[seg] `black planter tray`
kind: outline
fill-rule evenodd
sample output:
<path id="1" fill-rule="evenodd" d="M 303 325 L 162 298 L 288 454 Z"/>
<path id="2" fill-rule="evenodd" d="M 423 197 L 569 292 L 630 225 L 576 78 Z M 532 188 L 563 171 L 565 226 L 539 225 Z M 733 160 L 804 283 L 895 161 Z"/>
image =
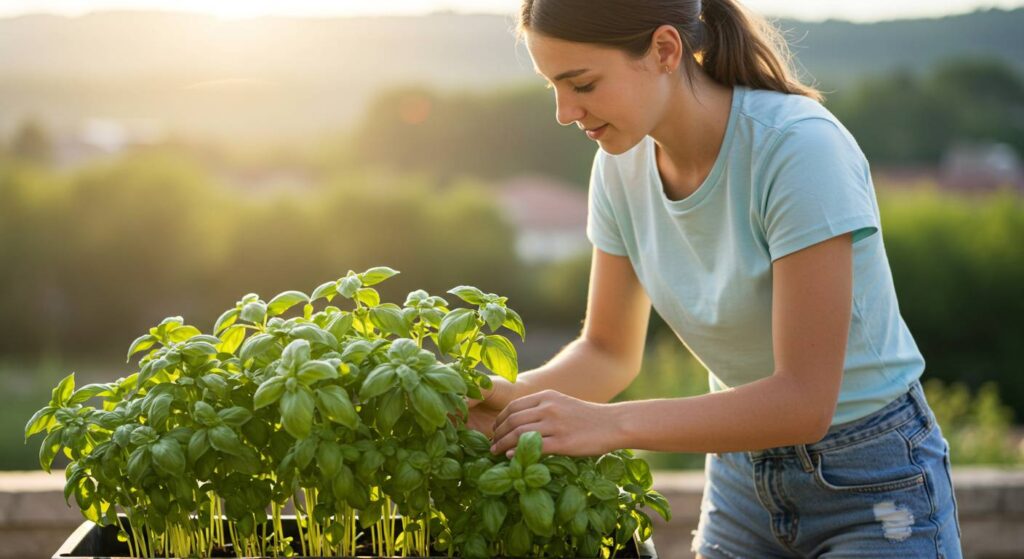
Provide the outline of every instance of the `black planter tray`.
<path id="1" fill-rule="evenodd" d="M 90 521 L 85 521 L 73 532 L 52 557 L 52 559 L 130 559 L 128 543 L 117 541 L 117 528 L 113 526 L 101 527 Z M 637 542 L 618 553 L 615 559 L 658 559 L 652 539 L 644 542 Z M 285 536 L 297 538 L 298 532 L 294 515 L 286 515 L 281 518 Z M 341 558 L 334 557 L 330 558 L 305 556 L 299 556 L 294 559 L 372 559 L 377 556 L 361 555 L 357 557 Z M 216 551 L 213 556 L 238 559 L 232 550 L 218 554 Z M 447 556 L 437 556 L 423 559 L 448 559 Z M 265 558 L 246 557 L 242 559 L 271 559 Z"/>

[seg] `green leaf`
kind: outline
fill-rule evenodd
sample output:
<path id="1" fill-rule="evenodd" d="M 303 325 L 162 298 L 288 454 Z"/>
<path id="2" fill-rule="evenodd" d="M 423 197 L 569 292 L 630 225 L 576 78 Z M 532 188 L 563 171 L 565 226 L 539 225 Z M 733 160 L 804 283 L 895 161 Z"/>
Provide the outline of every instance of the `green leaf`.
<path id="1" fill-rule="evenodd" d="M 49 473 L 51 468 L 52 463 L 58 452 L 61 446 L 62 430 L 57 429 L 50 432 L 45 438 L 40 448 L 39 458 L 42 469 Z"/>
<path id="2" fill-rule="evenodd" d="M 537 463 L 540 459 L 542 451 L 542 437 L 540 433 L 536 431 L 530 431 L 521 435 L 516 445 L 515 457 L 522 466 L 528 466 Z"/>
<path id="3" fill-rule="evenodd" d="M 470 286 L 458 286 L 448 291 L 448 293 L 455 295 L 464 301 L 472 305 L 482 305 L 485 301 L 485 294 L 477 288 Z"/>
<path id="4" fill-rule="evenodd" d="M 446 315 L 442 321 L 439 329 L 438 338 L 438 345 L 442 354 L 454 354 L 461 340 L 472 333 L 476 326 L 476 313 L 470 309 L 456 309 Z"/>
<path id="5" fill-rule="evenodd" d="M 208 429 L 208 437 L 210 445 L 215 449 L 221 452 L 232 455 L 241 456 L 245 454 L 245 448 L 235 432 L 229 427 L 225 425 L 218 425 Z"/>
<path id="6" fill-rule="evenodd" d="M 171 413 L 171 408 L 174 398 L 170 393 L 162 393 L 153 398 L 147 410 L 148 416 L 148 424 L 157 428 L 162 427 Z"/>
<path id="7" fill-rule="evenodd" d="M 481 317 L 488 326 L 492 332 L 499 328 L 504 322 L 506 318 L 506 313 L 504 308 L 494 303 L 487 303 L 481 312 Z"/>
<path id="8" fill-rule="evenodd" d="M 258 301 L 245 304 L 242 308 L 240 314 L 240 319 L 256 324 L 262 324 L 267 315 L 267 306 L 263 303 Z"/>
<path id="9" fill-rule="evenodd" d="M 351 330 L 354 318 L 352 314 L 348 312 L 344 312 L 340 313 L 336 313 L 327 324 L 325 329 L 329 332 L 338 340 L 342 340 L 347 333 Z"/>
<path id="10" fill-rule="evenodd" d="M 585 509 L 587 500 L 585 491 L 580 487 L 573 485 L 567 485 L 562 491 L 558 500 L 556 509 L 557 519 L 559 523 L 564 524 L 570 522 L 577 514 Z"/>
<path id="11" fill-rule="evenodd" d="M 507 541 L 507 549 L 508 555 L 515 557 L 525 557 L 531 554 L 533 543 L 533 538 L 530 530 L 524 522 L 518 522 L 512 526 Z"/>
<path id="12" fill-rule="evenodd" d="M 127 464 L 127 472 L 129 480 L 136 484 L 139 484 L 150 468 L 151 464 L 150 447 L 144 446 L 135 449 L 129 457 Z"/>
<path id="13" fill-rule="evenodd" d="M 523 478 L 527 485 L 532 488 L 541 488 L 548 484 L 551 480 L 550 470 L 542 464 L 534 463 L 527 467 L 523 474 Z"/>
<path id="14" fill-rule="evenodd" d="M 133 354 L 151 348 L 156 343 L 157 338 L 150 334 L 146 334 L 137 338 L 137 339 L 133 341 L 127 353 L 126 362 L 130 361 Z"/>
<path id="15" fill-rule="evenodd" d="M 454 459 L 445 457 L 441 459 L 439 463 L 434 466 L 434 473 L 437 478 L 443 480 L 451 481 L 460 479 L 462 475 L 462 469 L 459 463 Z"/>
<path id="16" fill-rule="evenodd" d="M 66 407 L 75 389 L 74 373 L 72 373 L 62 379 L 56 387 L 52 390 L 50 406 L 56 408 Z"/>
<path id="17" fill-rule="evenodd" d="M 316 394 L 321 406 L 321 410 L 330 421 L 341 424 L 353 430 L 357 429 L 359 422 L 359 417 L 345 389 L 340 386 L 334 385 L 327 385 L 317 389 Z"/>
<path id="18" fill-rule="evenodd" d="M 351 275 L 340 279 L 337 283 L 337 293 L 348 299 L 352 299 L 356 296 L 357 292 L 362 285 L 361 281 L 357 276 Z"/>
<path id="19" fill-rule="evenodd" d="M 358 275 L 364 286 L 370 286 L 375 285 L 391 277 L 401 273 L 388 267 L 381 266 L 372 268 Z"/>
<path id="20" fill-rule="evenodd" d="M 585 509 L 579 511 L 573 518 L 569 526 L 569 532 L 575 536 L 580 537 L 586 534 L 589 523 L 589 516 Z"/>
<path id="21" fill-rule="evenodd" d="M 611 501 L 617 499 L 619 492 L 618 486 L 612 482 L 602 478 L 597 478 L 589 486 L 590 492 L 598 499 L 604 501 Z"/>
<path id="22" fill-rule="evenodd" d="M 482 362 L 489 370 L 511 382 L 516 382 L 518 370 L 518 363 L 516 350 L 509 340 L 499 335 L 491 335 L 484 338 L 482 344 Z"/>
<path id="23" fill-rule="evenodd" d="M 309 392 L 300 388 L 293 392 L 286 391 L 281 399 L 281 407 L 282 425 L 289 434 L 298 439 L 303 439 L 309 436 L 311 432 L 315 404 Z"/>
<path id="24" fill-rule="evenodd" d="M 645 490 L 650 489 L 653 484 L 653 478 L 650 471 L 650 467 L 645 460 L 639 458 L 625 459 L 627 470 L 631 479 Z"/>
<path id="25" fill-rule="evenodd" d="M 403 338 L 407 338 L 410 334 L 408 326 L 403 318 L 401 310 L 396 306 L 392 304 L 387 304 L 371 308 L 369 314 L 369 318 L 374 325 L 383 332 Z"/>
<path id="26" fill-rule="evenodd" d="M 290 367 L 299 367 L 310 359 L 311 353 L 311 348 L 309 342 L 303 339 L 297 339 L 288 344 L 285 348 L 282 354 L 282 361 Z"/>
<path id="27" fill-rule="evenodd" d="M 430 424 L 437 428 L 443 427 L 447 421 L 448 410 L 445 407 L 441 399 L 433 389 L 423 384 L 420 384 L 411 392 L 410 397 L 413 406 L 420 416 Z"/>
<path id="28" fill-rule="evenodd" d="M 253 418 L 252 417 L 252 412 L 241 406 L 234 406 L 217 412 L 218 415 L 223 422 L 229 426 L 237 429 Z"/>
<path id="29" fill-rule="evenodd" d="M 481 518 L 484 529 L 492 539 L 498 534 L 503 523 L 507 515 L 507 507 L 503 502 L 493 499 L 485 499 L 480 507 Z"/>
<path id="30" fill-rule="evenodd" d="M 76 390 L 72 396 L 68 401 L 68 406 L 72 406 L 83 403 L 95 397 L 108 396 L 113 394 L 111 385 L 106 383 L 90 384 Z"/>
<path id="31" fill-rule="evenodd" d="M 245 340 L 246 329 L 242 324 L 228 328 L 220 337 L 221 343 L 216 346 L 217 352 L 231 354 L 235 353 Z"/>
<path id="32" fill-rule="evenodd" d="M 668 500 L 661 494 L 655 491 L 649 491 L 645 496 L 645 504 L 653 510 L 667 522 L 672 518 L 670 506 Z"/>
<path id="33" fill-rule="evenodd" d="M 377 291 L 371 288 L 360 288 L 356 293 L 356 299 L 368 307 L 374 307 L 380 304 L 380 297 Z"/>
<path id="34" fill-rule="evenodd" d="M 25 437 L 26 443 L 29 438 L 35 434 L 42 432 L 51 426 L 57 423 L 54 416 L 56 410 L 50 406 L 46 406 L 35 413 L 26 424 L 25 431 Z"/>
<path id="35" fill-rule="evenodd" d="M 329 281 L 331 282 L 326 282 L 317 287 L 313 292 L 310 298 L 311 302 L 318 300 L 321 298 L 325 298 L 330 302 L 337 293 L 337 281 Z"/>
<path id="36" fill-rule="evenodd" d="M 463 395 L 467 393 L 467 387 L 465 382 L 459 374 L 447 367 L 442 366 L 432 368 L 423 374 L 423 378 L 440 393 L 445 393 Z"/>
<path id="37" fill-rule="evenodd" d="M 508 492 L 512 486 L 512 479 L 509 467 L 502 464 L 499 464 L 482 473 L 478 481 L 479 490 L 486 495 L 502 495 Z"/>
<path id="38" fill-rule="evenodd" d="M 339 469 L 344 463 L 341 449 L 339 445 L 332 441 L 325 441 L 318 446 L 316 454 L 317 462 L 317 466 L 325 479 L 331 479 L 335 477 Z"/>
<path id="39" fill-rule="evenodd" d="M 243 363 L 247 362 L 250 359 L 264 355 L 276 345 L 276 340 L 273 335 L 262 333 L 250 337 L 243 343 L 239 351 L 239 356 Z"/>
<path id="40" fill-rule="evenodd" d="M 173 343 L 177 343 L 186 341 L 196 336 L 202 335 L 201 331 L 196 327 L 188 325 L 182 325 L 170 330 L 168 334 L 168 340 Z"/>
<path id="41" fill-rule="evenodd" d="M 311 343 L 316 343 L 326 346 L 331 349 L 337 349 L 338 345 L 338 339 L 330 333 L 314 325 L 308 324 L 294 327 L 289 334 L 294 338 L 305 340 Z"/>
<path id="42" fill-rule="evenodd" d="M 155 466 L 169 476 L 177 476 L 182 474 L 185 469 L 185 457 L 180 444 L 171 438 L 167 437 L 161 439 L 155 444 L 151 448 L 153 462 Z"/>
<path id="43" fill-rule="evenodd" d="M 203 401 L 197 401 L 193 406 L 193 418 L 199 423 L 206 426 L 212 426 L 217 424 L 220 419 L 211 405 Z"/>
<path id="44" fill-rule="evenodd" d="M 614 483 L 619 484 L 623 482 L 623 478 L 626 474 L 626 468 L 621 458 L 612 454 L 607 454 L 598 459 L 597 464 L 597 470 L 600 475 L 606 479 Z"/>
<path id="45" fill-rule="evenodd" d="M 310 298 L 301 291 L 286 291 L 279 294 L 269 301 L 267 305 L 267 312 L 268 316 L 276 316 L 281 315 L 296 304 L 309 302 Z"/>
<path id="46" fill-rule="evenodd" d="M 254 409 L 259 409 L 277 402 L 281 397 L 285 390 L 285 379 L 282 377 L 272 377 L 260 385 L 254 396 Z"/>
<path id="47" fill-rule="evenodd" d="M 241 311 L 236 307 L 225 311 L 218 318 L 215 323 L 213 331 L 214 335 L 219 335 L 221 331 L 229 327 L 235 323 Z"/>
<path id="48" fill-rule="evenodd" d="M 370 399 L 386 392 L 395 386 L 398 381 L 394 367 L 389 364 L 384 364 L 371 371 L 365 379 L 359 392 L 359 398 L 364 402 Z"/>
<path id="49" fill-rule="evenodd" d="M 339 378 L 337 369 L 327 362 L 319 360 L 310 360 L 303 364 L 297 373 L 297 377 L 300 382 L 308 386 L 322 380 Z"/>
<path id="50" fill-rule="evenodd" d="M 554 532 L 553 520 L 555 507 L 551 495 L 544 489 L 529 489 L 524 493 L 520 494 L 519 500 L 522 513 L 527 525 L 534 534 L 547 537 Z"/>
<path id="51" fill-rule="evenodd" d="M 521 316 L 511 308 L 505 307 L 506 318 L 502 325 L 519 335 L 524 342 L 525 340 L 525 327 Z"/>
<path id="52" fill-rule="evenodd" d="M 385 432 L 390 431 L 404 414 L 406 404 L 405 393 L 401 391 L 392 391 L 384 394 L 376 411 L 376 417 L 379 429 Z"/>
<path id="53" fill-rule="evenodd" d="M 208 433 L 206 429 L 197 429 L 192 435 L 189 441 L 188 448 L 188 457 L 189 461 L 192 465 L 209 450 L 210 446 L 208 437 Z"/>

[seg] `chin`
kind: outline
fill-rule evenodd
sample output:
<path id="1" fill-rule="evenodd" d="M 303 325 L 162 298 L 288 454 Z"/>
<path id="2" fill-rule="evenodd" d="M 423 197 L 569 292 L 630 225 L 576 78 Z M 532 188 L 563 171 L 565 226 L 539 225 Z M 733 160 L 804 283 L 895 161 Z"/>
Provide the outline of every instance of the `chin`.
<path id="1" fill-rule="evenodd" d="M 599 140 L 598 144 L 602 150 L 611 155 L 620 155 L 629 151 L 635 147 L 640 143 L 640 140 L 624 142 L 620 141 L 603 141 Z"/>

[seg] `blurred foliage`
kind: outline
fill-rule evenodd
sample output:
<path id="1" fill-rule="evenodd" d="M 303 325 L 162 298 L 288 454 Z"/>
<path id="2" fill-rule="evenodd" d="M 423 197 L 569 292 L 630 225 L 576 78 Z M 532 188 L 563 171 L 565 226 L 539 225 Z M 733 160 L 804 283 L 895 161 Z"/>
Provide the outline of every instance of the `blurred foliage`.
<path id="1" fill-rule="evenodd" d="M 1024 441 L 1015 436 L 1012 430 L 1012 411 L 1002 403 L 998 385 L 993 382 L 984 383 L 974 394 L 964 383 L 947 384 L 937 379 L 929 379 L 924 384 L 926 396 L 950 446 L 951 462 L 959 465 L 976 464 L 1019 465 L 1024 464 Z"/>
<path id="2" fill-rule="evenodd" d="M 1007 403 L 1014 407 L 1018 420 L 1024 419 L 1024 376 L 1019 351 L 1024 329 L 1024 253 L 1019 245 L 1024 236 L 1024 198 L 1010 190 L 984 196 L 970 196 L 927 189 L 896 191 L 882 189 L 879 195 L 885 244 L 900 305 L 900 311 L 926 360 L 926 375 L 949 382 L 961 381 L 975 391 L 988 381 L 997 382 Z"/>
<path id="3" fill-rule="evenodd" d="M 420 171 L 445 179 L 454 176 L 468 175 L 486 178 L 497 178 L 529 172 L 559 177 L 585 186 L 596 147 L 576 126 L 560 127 L 554 117 L 553 95 L 538 85 L 484 94 L 458 94 L 444 95 L 421 89 L 399 89 L 382 95 L 371 105 L 355 135 L 360 141 L 354 144 L 355 153 L 365 162 L 390 168 Z"/>
<path id="4" fill-rule="evenodd" d="M 929 73 L 920 78 L 909 69 L 865 80 L 850 90 L 829 100 L 828 107 L 852 133 L 873 165 L 938 163 L 946 150 L 957 142 L 972 141 L 1000 142 L 1008 144 L 1019 153 L 1024 153 L 1024 83 L 1011 65 L 998 59 L 954 59 L 939 64 Z"/>
<path id="5" fill-rule="evenodd" d="M 52 173 L 30 165 L 0 166 L 0 259 L 6 267 L 0 278 L 0 354 L 11 356 L 32 356 L 42 353 L 119 353 L 139 332 L 165 316 L 182 314 L 195 323 L 214 322 L 218 310 L 251 291 L 270 297 L 289 286 L 308 284 L 310 291 L 321 278 L 344 275 L 347 270 L 388 263 L 404 272 L 389 285 L 391 299 L 403 296 L 415 286 L 442 292 L 460 283 L 472 283 L 490 291 L 506 293 L 516 301 L 517 271 L 513 233 L 480 185 L 466 181 L 439 186 L 419 178 L 355 173 L 336 177 L 306 191 L 253 196 L 223 187 L 188 158 L 160 151 L 132 155 L 66 175 Z"/>

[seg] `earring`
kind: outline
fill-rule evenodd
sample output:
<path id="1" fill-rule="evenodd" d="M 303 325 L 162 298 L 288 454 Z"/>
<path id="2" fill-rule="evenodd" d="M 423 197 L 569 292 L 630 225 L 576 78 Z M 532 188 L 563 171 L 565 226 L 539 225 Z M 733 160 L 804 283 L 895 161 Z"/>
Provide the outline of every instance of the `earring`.
<path id="1" fill-rule="evenodd" d="M 667 74 L 671 74 L 672 72 L 669 66 L 665 64 L 664 68 L 664 72 Z"/>

